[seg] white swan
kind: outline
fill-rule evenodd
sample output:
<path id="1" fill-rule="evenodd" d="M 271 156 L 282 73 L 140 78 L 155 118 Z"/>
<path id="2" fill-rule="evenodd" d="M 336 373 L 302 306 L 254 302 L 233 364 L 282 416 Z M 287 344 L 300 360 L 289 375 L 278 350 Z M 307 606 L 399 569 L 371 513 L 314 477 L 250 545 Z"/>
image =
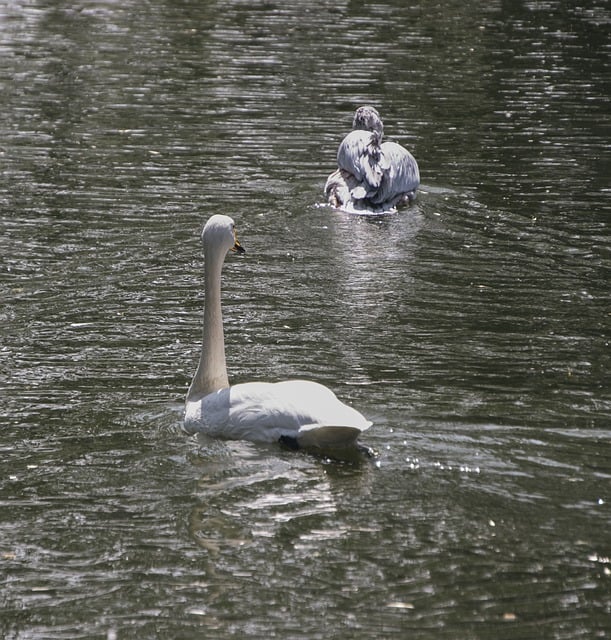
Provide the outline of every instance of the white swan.
<path id="1" fill-rule="evenodd" d="M 333 207 L 352 211 L 379 213 L 393 211 L 398 207 L 410 203 L 415 199 L 420 180 L 418 164 L 412 154 L 396 142 L 382 142 L 384 127 L 378 112 L 373 106 L 362 106 L 356 110 L 353 121 L 353 130 L 345 136 L 338 149 L 337 158 L 338 169 L 329 176 L 325 185 L 325 194 Z"/>
<path id="2" fill-rule="evenodd" d="M 203 342 L 200 361 L 187 394 L 183 428 L 189 433 L 199 432 L 215 437 L 263 442 L 282 442 L 294 447 L 315 448 L 343 448 L 355 445 L 359 434 L 371 426 L 371 422 L 354 409 L 339 401 L 332 391 L 318 383 L 302 380 L 292 380 L 275 383 L 253 382 L 229 386 L 226 366 L 221 305 L 221 272 L 225 257 L 229 251 L 245 252 L 236 238 L 234 221 L 228 216 L 216 214 L 209 219 L 202 232 L 205 261 L 205 288 Z"/>

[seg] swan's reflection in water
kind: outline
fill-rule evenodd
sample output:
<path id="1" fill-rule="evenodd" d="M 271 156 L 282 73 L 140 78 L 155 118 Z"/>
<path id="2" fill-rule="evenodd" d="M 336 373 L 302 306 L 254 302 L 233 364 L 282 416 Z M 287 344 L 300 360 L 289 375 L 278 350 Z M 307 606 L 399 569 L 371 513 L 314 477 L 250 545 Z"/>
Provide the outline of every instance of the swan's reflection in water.
<path id="1" fill-rule="evenodd" d="M 201 439 L 196 463 L 204 468 L 199 480 L 196 494 L 200 504 L 191 513 L 190 530 L 192 537 L 200 547 L 218 557 L 229 550 L 248 548 L 253 552 L 271 541 L 304 553 L 321 541 L 338 539 L 347 532 L 337 520 L 338 505 L 341 500 L 342 468 L 351 478 L 351 492 L 358 491 L 360 477 L 361 490 L 367 491 L 369 473 L 373 470 L 372 464 L 364 460 L 359 464 L 344 465 L 304 454 L 281 450 L 276 446 L 265 446 L 244 442 L 205 441 Z"/>

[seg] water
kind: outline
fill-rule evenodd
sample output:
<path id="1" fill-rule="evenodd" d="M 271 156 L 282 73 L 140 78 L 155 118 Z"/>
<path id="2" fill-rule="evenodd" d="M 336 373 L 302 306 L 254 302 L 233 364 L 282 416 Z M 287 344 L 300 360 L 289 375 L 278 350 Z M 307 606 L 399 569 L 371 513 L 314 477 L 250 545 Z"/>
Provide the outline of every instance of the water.
<path id="1" fill-rule="evenodd" d="M 602 0 L 574 6 L 559 2 L 485 3 L 321 2 L 102 2 L 91 3 L 13 2 L 0 7 L 0 225 L 0 460 L 0 635 L 4 638 L 373 638 L 608 638 L 611 634 L 609 314 L 610 113 L 610 10 Z M 202 300 L 201 224 L 215 211 L 233 215 L 247 255 L 228 257 L 223 278 L 228 369 L 234 382 L 304 376 L 325 383 L 375 422 L 364 440 L 380 452 L 377 461 L 345 464 L 249 443 L 197 442 L 180 432 L 182 402 L 198 357 Z M 417 204 L 398 215 L 372 220 L 338 214 L 321 205 L 323 184 L 357 104 L 378 105 L 389 137 L 409 147 L 420 162 L 423 184 Z"/>

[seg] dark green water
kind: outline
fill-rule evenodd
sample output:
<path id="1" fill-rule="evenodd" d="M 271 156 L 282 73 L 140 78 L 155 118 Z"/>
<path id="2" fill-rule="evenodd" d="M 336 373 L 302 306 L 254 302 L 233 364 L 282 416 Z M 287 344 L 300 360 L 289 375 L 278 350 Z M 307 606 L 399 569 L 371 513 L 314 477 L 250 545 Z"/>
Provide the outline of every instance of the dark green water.
<path id="1" fill-rule="evenodd" d="M 0 637 L 8 639 L 252 638 L 582 639 L 611 637 L 611 395 L 609 391 L 611 162 L 611 12 L 603 0 L 573 5 L 565 2 L 286 2 L 30 2 L 0 3 Z M 183 398 L 198 357 L 203 296 L 199 230 L 213 212 L 233 215 L 247 255 L 229 257 L 223 275 L 228 371 L 233 382 L 306 377 L 325 383 L 375 422 L 363 440 L 381 453 L 376 462 L 349 465 L 248 443 L 198 442 L 180 431 Z M 338 214 L 322 205 L 322 189 L 355 107 L 367 102 L 380 108 L 387 136 L 410 148 L 420 163 L 423 187 L 416 204 L 398 215 L 372 220 Z"/>

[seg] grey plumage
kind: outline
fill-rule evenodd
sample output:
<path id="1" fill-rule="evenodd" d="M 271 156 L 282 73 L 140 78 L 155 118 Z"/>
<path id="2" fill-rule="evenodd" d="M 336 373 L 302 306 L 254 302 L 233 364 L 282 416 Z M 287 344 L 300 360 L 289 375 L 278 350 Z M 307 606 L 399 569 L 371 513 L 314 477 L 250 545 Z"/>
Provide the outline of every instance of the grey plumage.
<path id="1" fill-rule="evenodd" d="M 420 181 L 418 165 L 411 153 L 395 142 L 382 142 L 383 134 L 383 123 L 376 109 L 368 105 L 357 108 L 353 121 L 353 130 L 345 136 L 339 147 L 337 155 L 338 169 L 330 175 L 325 186 L 325 192 L 331 205 L 339 208 L 380 212 L 388 211 L 412 201 L 415 197 Z"/>

